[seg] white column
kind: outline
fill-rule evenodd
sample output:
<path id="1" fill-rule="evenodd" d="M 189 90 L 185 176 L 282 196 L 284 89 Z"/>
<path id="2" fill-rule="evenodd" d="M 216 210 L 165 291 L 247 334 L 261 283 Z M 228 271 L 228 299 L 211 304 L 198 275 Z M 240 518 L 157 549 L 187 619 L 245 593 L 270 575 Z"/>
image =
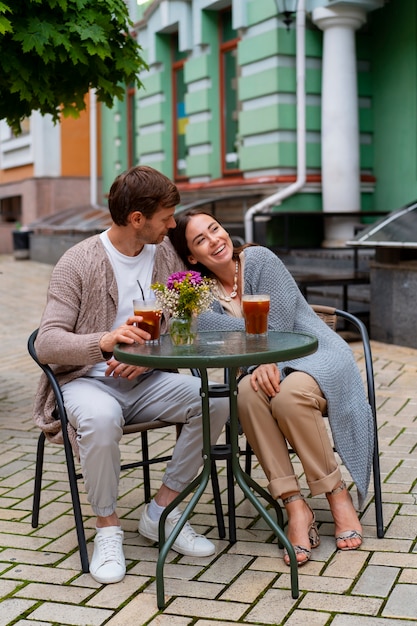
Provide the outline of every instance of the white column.
<path id="1" fill-rule="evenodd" d="M 330 9 L 322 7 L 314 10 L 312 16 L 313 22 L 324 31 L 322 77 L 322 178 L 323 212 L 360 211 L 360 173 L 358 109 L 355 31 L 366 22 L 366 12 L 360 8 L 347 5 L 342 5 Z M 326 220 L 326 239 L 323 245 L 341 245 L 353 235 L 352 220 L 340 218 Z"/>

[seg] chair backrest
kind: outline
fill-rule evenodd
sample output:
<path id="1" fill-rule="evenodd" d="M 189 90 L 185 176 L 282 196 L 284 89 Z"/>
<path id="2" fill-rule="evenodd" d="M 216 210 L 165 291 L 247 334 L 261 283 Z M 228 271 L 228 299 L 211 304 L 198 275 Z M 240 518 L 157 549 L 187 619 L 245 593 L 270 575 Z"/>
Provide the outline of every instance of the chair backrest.
<path id="1" fill-rule="evenodd" d="M 364 323 L 357 317 L 349 312 L 338 309 L 334 307 L 313 304 L 311 307 L 320 318 L 331 328 L 335 331 L 337 331 L 338 318 L 344 319 L 354 326 L 359 333 L 364 354 L 365 362 L 366 383 L 367 387 L 368 399 L 370 405 L 376 421 L 376 404 L 373 366 L 371 349 L 368 332 Z"/>
<path id="2" fill-rule="evenodd" d="M 315 312 L 332 330 L 336 330 L 337 324 L 337 316 L 335 312 L 337 310 L 328 306 L 320 305 L 310 305 Z"/>
<path id="3" fill-rule="evenodd" d="M 65 410 L 62 392 L 54 373 L 49 365 L 41 362 L 38 357 L 36 352 L 35 345 L 35 341 L 37 337 L 39 329 L 35 329 L 31 334 L 28 339 L 28 343 L 27 345 L 29 354 L 46 375 L 53 391 L 55 398 L 60 417 L 65 414 Z"/>
<path id="4" fill-rule="evenodd" d="M 38 333 L 39 329 L 35 329 L 31 334 L 28 339 L 28 351 L 30 355 L 37 364 L 44 372 L 50 380 L 51 376 L 55 381 L 55 377 L 49 365 L 42 363 L 39 359 L 37 355 L 35 347 L 35 343 Z"/>

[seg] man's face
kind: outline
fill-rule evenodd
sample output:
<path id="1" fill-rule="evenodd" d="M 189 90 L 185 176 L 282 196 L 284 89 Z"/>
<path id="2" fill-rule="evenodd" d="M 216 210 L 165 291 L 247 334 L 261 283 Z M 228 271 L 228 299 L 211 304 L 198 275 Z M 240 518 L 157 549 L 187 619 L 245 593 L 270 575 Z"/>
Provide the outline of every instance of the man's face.
<path id="1" fill-rule="evenodd" d="M 144 218 L 142 229 L 140 231 L 140 237 L 143 243 L 152 244 L 157 244 L 162 242 L 170 229 L 176 227 L 174 216 L 175 207 L 169 208 L 160 208 L 155 212 L 151 218 Z"/>

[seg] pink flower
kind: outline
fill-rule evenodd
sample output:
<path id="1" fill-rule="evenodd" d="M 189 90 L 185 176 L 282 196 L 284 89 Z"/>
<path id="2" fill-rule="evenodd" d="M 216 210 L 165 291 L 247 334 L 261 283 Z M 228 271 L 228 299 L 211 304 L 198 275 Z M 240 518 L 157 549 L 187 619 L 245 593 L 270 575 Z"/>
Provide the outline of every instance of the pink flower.
<path id="1" fill-rule="evenodd" d="M 190 284 L 195 286 L 199 285 L 203 282 L 201 274 L 198 272 L 189 270 L 191 271 L 176 272 L 168 277 L 167 284 L 167 289 L 177 289 L 178 284 L 182 282 L 188 278 Z"/>

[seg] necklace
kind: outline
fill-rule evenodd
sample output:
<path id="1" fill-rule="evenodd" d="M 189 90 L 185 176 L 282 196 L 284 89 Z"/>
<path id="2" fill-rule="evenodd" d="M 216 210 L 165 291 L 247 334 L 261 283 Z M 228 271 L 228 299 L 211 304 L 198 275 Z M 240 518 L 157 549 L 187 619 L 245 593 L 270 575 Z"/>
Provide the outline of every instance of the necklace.
<path id="1" fill-rule="evenodd" d="M 237 296 L 238 292 L 238 287 L 239 265 L 239 260 L 237 257 L 236 262 L 235 271 L 232 290 L 229 296 L 225 295 L 219 295 L 219 298 L 227 302 L 229 302 Z"/>

